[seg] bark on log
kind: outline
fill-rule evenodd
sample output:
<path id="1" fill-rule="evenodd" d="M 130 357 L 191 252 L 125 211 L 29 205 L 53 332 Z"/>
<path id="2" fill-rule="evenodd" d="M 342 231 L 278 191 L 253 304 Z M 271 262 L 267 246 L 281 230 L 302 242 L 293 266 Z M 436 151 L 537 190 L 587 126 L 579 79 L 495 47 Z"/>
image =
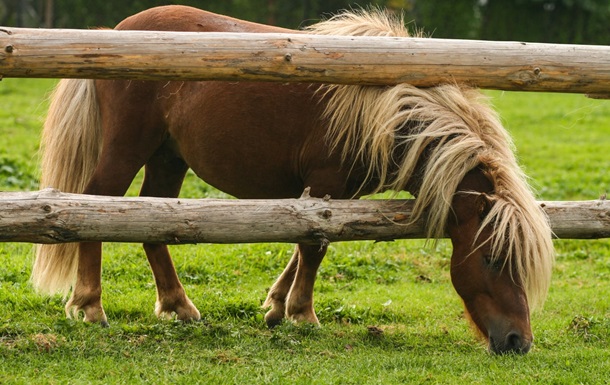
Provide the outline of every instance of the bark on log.
<path id="1" fill-rule="evenodd" d="M 368 240 L 386 241 L 396 239 L 424 237 L 422 223 L 409 224 L 413 200 L 336 200 L 311 198 L 274 200 L 242 200 L 134 198 L 106 197 L 63 193 L 48 189 L 37 192 L 0 194 L 0 241 L 9 242 L 56 243 L 82 241 L 143 242 L 176 244 L 185 243 L 218 243 L 299 242 L 318 244 L 337 241 Z M 549 216 L 556 234 L 559 238 L 599 238 L 610 237 L 610 201 L 584 201 L 580 202 L 541 202 Z"/>
<path id="2" fill-rule="evenodd" d="M 242 80 L 352 84 L 389 84 L 406 83 L 426 87 L 448 82 L 466 83 L 482 88 L 509 90 L 546 91 L 589 94 L 602 98 L 610 95 L 610 46 L 597 46 L 418 38 L 319 36 L 303 34 L 271 34 L 215 33 L 91 30 L 32 29 L 0 27 L 0 77 L 84 78 L 158 80 Z"/>

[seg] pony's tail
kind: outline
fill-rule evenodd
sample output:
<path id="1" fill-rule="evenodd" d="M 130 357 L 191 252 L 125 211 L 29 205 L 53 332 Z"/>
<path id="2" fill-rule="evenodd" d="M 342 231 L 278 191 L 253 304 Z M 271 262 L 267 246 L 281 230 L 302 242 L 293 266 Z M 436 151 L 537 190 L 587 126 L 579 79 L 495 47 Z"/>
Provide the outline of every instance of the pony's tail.
<path id="1" fill-rule="evenodd" d="M 82 193 L 98 162 L 101 149 L 101 129 L 100 116 L 94 80 L 64 79 L 59 82 L 53 93 L 48 114 L 43 128 L 41 146 L 41 167 L 42 171 L 40 188 L 52 187 L 63 192 Z M 66 296 L 75 280 L 77 267 L 78 243 L 67 243 L 51 245 L 38 245 L 36 252 L 36 256 L 32 271 L 31 280 L 34 286 L 38 291 L 49 294 L 61 293 Z"/>

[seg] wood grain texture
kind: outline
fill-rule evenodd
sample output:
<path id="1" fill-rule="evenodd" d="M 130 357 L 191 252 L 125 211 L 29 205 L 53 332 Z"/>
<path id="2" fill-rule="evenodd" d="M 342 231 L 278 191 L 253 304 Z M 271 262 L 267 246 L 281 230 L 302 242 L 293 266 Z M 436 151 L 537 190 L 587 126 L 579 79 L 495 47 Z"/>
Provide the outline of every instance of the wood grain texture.
<path id="1" fill-rule="evenodd" d="M 0 241 L 9 242 L 56 243 L 80 241 L 142 242 L 178 244 L 183 243 L 218 243 L 299 242 L 315 244 L 340 241 L 365 240 L 387 241 L 395 239 L 424 238 L 423 223 L 408 223 L 414 200 L 338 200 L 313 198 L 269 200 L 169 199 L 141 197 L 136 198 L 108 197 L 63 193 L 50 189 L 37 192 L 17 193 L 0 193 Z M 584 201 L 579 202 L 540 202 L 550 218 L 554 232 L 560 238 L 610 238 L 610 201 Z"/>
<path id="2" fill-rule="evenodd" d="M 610 94 L 610 46 L 597 46 L 418 38 L 328 36 L 297 34 L 206 33 L 94 30 L 32 29 L 0 27 L 0 77 L 127 79 L 154 80 L 242 80 L 352 84 L 387 84 L 408 83 L 424 87 L 450 82 L 467 83 L 481 88 L 530 91 L 546 91 L 589 94 L 602 99 Z"/>

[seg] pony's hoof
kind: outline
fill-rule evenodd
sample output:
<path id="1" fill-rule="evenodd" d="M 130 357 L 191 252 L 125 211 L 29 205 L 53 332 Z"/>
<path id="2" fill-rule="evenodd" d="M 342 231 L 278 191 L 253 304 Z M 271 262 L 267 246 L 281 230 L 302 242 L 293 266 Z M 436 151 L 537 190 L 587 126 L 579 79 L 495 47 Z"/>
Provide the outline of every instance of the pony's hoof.
<path id="1" fill-rule="evenodd" d="M 195 313 L 190 313 L 179 315 L 178 313 L 177 318 L 177 319 L 185 323 L 197 322 L 201 321 L 201 317 L 198 311 Z"/>
<path id="2" fill-rule="evenodd" d="M 281 324 L 284 318 L 284 313 L 278 314 L 278 312 L 273 309 L 271 309 L 271 310 L 267 312 L 264 318 L 267 326 L 270 330 L 271 329 Z"/>
<path id="3" fill-rule="evenodd" d="M 201 320 L 201 316 L 199 311 L 189 299 L 186 297 L 180 301 L 172 301 L 168 303 L 163 303 L 159 300 L 155 305 L 155 313 L 158 318 L 163 319 L 172 319 L 175 314 L 175 318 L 186 323 L 191 322 L 196 322 Z"/>
<path id="4" fill-rule="evenodd" d="M 306 323 L 315 325 L 320 326 L 319 321 L 315 313 L 312 308 L 310 309 L 306 309 L 302 311 L 298 312 L 288 312 L 287 315 L 288 319 L 293 322 L 298 324 L 302 324 Z"/>
<path id="5" fill-rule="evenodd" d="M 278 326 L 282 323 L 283 319 L 281 318 L 278 319 L 276 318 L 272 319 L 265 319 L 266 324 L 269 329 L 272 329 Z"/>
<path id="6" fill-rule="evenodd" d="M 109 327 L 109 322 L 108 324 L 107 318 L 103 309 L 101 306 L 87 306 L 81 307 L 70 302 L 69 301 L 65 308 L 66 318 L 71 319 L 78 320 L 82 315 L 82 321 L 86 323 L 99 324 L 103 327 Z"/>

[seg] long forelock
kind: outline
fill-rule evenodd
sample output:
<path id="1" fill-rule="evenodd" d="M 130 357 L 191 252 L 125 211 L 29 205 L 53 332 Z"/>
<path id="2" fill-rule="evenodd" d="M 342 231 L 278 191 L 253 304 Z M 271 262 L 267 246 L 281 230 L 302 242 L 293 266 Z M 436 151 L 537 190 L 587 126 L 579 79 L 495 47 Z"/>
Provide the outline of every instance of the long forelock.
<path id="1" fill-rule="evenodd" d="M 514 281 L 521 283 L 532 308 L 542 305 L 548 291 L 554 258 L 554 249 L 552 241 L 552 233 L 548 219 L 535 200 L 532 192 L 521 175 L 508 177 L 504 174 L 516 172 L 520 174 L 520 170 L 509 169 L 496 171 L 491 178 L 502 178 L 494 180 L 494 184 L 499 187 L 493 198 L 493 203 L 489 212 L 481 224 L 479 233 L 487 226 L 493 226 L 493 234 L 490 238 L 492 258 L 499 261 L 513 274 Z"/>

